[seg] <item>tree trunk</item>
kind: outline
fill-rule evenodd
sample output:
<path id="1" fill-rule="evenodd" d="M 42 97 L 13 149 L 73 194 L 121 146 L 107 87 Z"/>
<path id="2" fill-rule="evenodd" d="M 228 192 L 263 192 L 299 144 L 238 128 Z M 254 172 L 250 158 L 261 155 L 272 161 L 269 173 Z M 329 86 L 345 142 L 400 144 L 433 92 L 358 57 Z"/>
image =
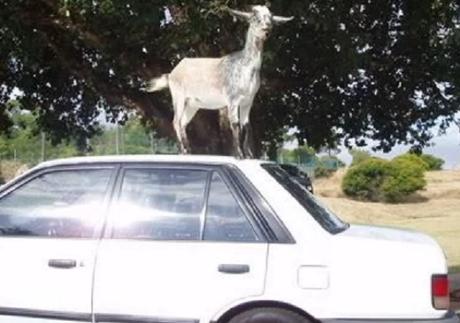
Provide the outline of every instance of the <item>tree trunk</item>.
<path id="1" fill-rule="evenodd" d="M 227 116 L 226 109 L 219 110 L 221 111 L 207 110 L 200 110 L 189 125 L 188 124 L 187 131 L 188 136 L 191 146 L 192 154 L 227 155 L 234 155 L 233 146 L 233 139 Z"/>
<path id="2" fill-rule="evenodd" d="M 191 148 L 191 154 L 216 155 L 237 156 L 234 147 L 233 137 L 226 109 L 219 110 L 199 110 L 193 119 L 187 127 L 187 134 Z M 176 140 L 175 134 L 172 130 L 172 125 L 171 121 L 162 119 L 155 122 L 157 132 L 162 136 L 166 136 Z M 251 136 L 249 142 L 255 157 L 259 156 L 259 150 L 254 150 L 254 140 Z M 252 135 L 251 130 L 248 135 Z"/>

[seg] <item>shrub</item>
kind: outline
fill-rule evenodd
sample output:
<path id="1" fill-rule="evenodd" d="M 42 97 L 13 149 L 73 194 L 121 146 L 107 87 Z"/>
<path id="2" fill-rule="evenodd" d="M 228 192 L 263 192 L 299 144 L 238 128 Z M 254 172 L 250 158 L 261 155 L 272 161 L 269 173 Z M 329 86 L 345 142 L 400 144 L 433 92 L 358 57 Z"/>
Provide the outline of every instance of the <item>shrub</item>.
<path id="1" fill-rule="evenodd" d="M 342 191 L 348 196 L 360 199 L 374 201 L 378 201 L 382 199 L 382 193 L 380 189 L 383 183 L 390 173 L 390 166 L 388 161 L 376 158 L 370 158 L 350 168 L 344 177 L 342 183 Z"/>
<path id="2" fill-rule="evenodd" d="M 436 157 L 430 154 L 423 154 L 419 156 L 428 166 L 428 170 L 432 171 L 435 170 L 441 170 L 443 165 L 445 162 L 443 159 Z"/>
<path id="3" fill-rule="evenodd" d="M 324 177 L 329 177 L 333 175 L 337 170 L 339 168 L 345 167 L 345 163 L 335 156 L 322 156 L 318 158 L 317 163 L 314 174 L 316 179 L 317 178 Z"/>
<path id="4" fill-rule="evenodd" d="M 316 168 L 315 167 L 314 174 L 315 178 L 323 178 L 332 176 L 332 175 L 336 170 L 325 167 L 324 165 L 320 163 Z"/>
<path id="5" fill-rule="evenodd" d="M 388 161 L 376 158 L 372 158 L 362 162 L 357 165 L 350 168 L 343 179 L 342 184 L 342 190 L 348 196 L 362 200 L 395 202 L 401 202 L 409 195 L 425 187 L 426 183 L 424 175 L 426 164 L 410 156 L 400 156 L 391 161 Z"/>
<path id="6" fill-rule="evenodd" d="M 407 153 L 398 156 L 393 159 L 393 161 L 403 160 L 411 162 L 418 165 L 424 169 L 424 170 L 428 170 L 429 169 L 429 165 L 418 155 L 411 153 Z"/>
<path id="7" fill-rule="evenodd" d="M 426 182 L 424 175 L 426 168 L 424 168 L 425 163 L 421 164 L 415 160 L 407 158 L 397 158 L 390 162 L 390 172 L 388 177 L 384 181 L 381 187 L 382 194 L 385 200 L 389 202 L 399 202 L 403 201 L 405 197 L 417 191 L 425 188 Z"/>

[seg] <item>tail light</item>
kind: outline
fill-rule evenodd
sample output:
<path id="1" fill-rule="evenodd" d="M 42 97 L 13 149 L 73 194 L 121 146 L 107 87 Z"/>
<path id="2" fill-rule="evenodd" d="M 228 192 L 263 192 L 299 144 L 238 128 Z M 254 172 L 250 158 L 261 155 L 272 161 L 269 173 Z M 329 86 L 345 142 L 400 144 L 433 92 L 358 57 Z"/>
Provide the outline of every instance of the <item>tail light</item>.
<path id="1" fill-rule="evenodd" d="M 449 309 L 450 304 L 449 291 L 449 283 L 447 274 L 440 275 L 433 275 L 431 280 L 431 284 L 432 302 L 434 308 L 440 310 Z"/>

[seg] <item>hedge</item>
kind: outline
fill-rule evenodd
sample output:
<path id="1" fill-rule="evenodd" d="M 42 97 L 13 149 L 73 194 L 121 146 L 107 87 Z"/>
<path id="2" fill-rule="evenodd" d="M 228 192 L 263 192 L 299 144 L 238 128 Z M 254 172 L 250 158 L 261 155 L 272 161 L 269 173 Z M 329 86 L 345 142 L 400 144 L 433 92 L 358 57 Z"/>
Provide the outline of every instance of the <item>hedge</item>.
<path id="1" fill-rule="evenodd" d="M 409 195 L 419 190 L 423 189 L 426 185 L 424 174 L 427 166 L 425 162 L 416 156 L 408 156 L 404 155 L 396 158 L 391 161 L 375 158 L 371 158 L 360 163 L 350 168 L 343 179 L 342 184 L 342 190 L 347 196 L 361 200 L 373 201 L 396 202 L 401 202 Z"/>

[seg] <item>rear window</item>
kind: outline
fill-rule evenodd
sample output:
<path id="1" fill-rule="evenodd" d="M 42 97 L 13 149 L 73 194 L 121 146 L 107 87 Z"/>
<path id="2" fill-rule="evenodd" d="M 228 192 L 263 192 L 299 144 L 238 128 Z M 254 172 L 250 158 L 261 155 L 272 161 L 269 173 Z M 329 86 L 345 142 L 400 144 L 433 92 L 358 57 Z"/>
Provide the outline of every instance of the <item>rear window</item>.
<path id="1" fill-rule="evenodd" d="M 333 234 L 339 233 L 347 229 L 349 225 L 336 216 L 336 215 L 321 203 L 306 189 L 295 180 L 284 170 L 279 166 L 275 164 L 263 164 L 262 167 L 280 184 L 301 204 L 304 208 L 324 229 Z"/>

